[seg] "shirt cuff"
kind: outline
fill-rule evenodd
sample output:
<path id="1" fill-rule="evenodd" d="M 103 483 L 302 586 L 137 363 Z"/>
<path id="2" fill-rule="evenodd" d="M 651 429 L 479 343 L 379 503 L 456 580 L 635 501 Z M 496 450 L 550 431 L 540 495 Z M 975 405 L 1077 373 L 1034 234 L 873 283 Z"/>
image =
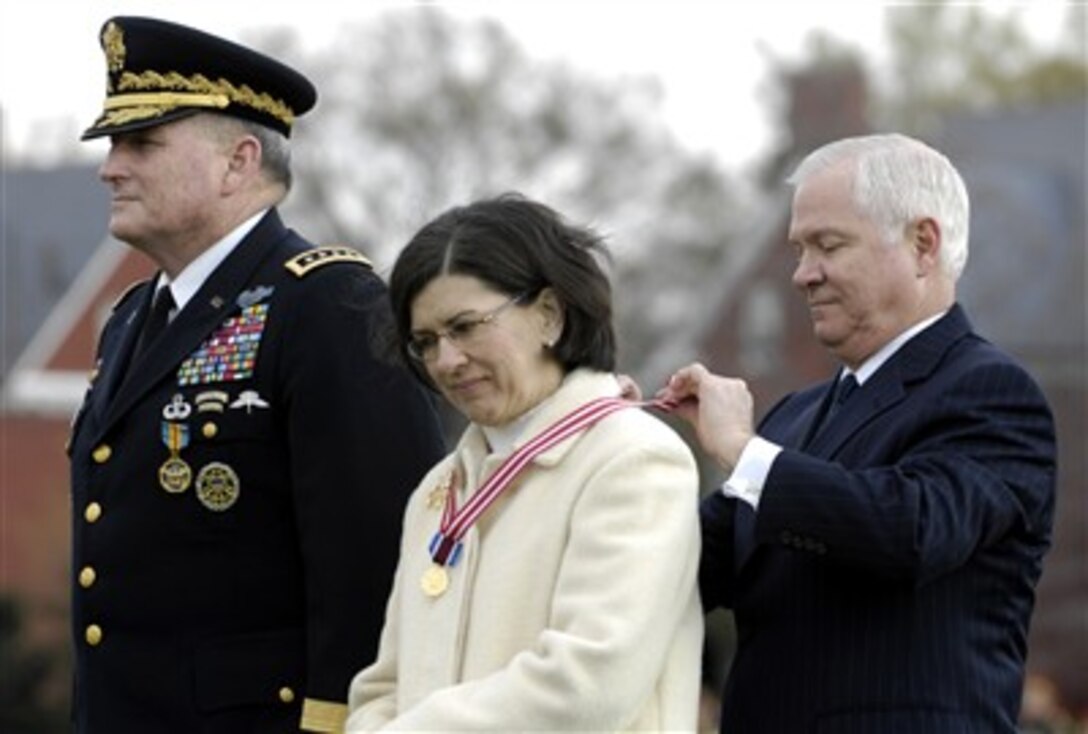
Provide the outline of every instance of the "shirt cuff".
<path id="1" fill-rule="evenodd" d="M 767 476 L 775 459 L 783 448 L 756 435 L 745 445 L 733 471 L 723 484 L 721 490 L 726 496 L 740 499 L 746 502 L 755 510 L 757 510 Z"/>

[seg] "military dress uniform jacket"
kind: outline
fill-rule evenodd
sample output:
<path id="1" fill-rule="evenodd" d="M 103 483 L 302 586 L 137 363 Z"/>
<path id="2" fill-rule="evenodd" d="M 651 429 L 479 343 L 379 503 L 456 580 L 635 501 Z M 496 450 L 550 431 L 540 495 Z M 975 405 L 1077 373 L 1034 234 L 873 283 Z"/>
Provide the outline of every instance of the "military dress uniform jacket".
<path id="1" fill-rule="evenodd" d="M 538 455 L 468 531 L 445 593 L 426 596 L 419 582 L 431 563 L 427 545 L 439 526 L 448 478 L 456 466 L 465 474 L 452 487 L 461 508 L 509 454 L 490 453 L 481 428 L 470 425 L 455 451 L 426 477 L 410 501 L 406 514 L 401 557 L 377 662 L 352 681 L 347 731 L 604 732 L 695 732 L 697 725 L 704 621 L 695 584 L 700 546 L 697 514 L 698 474 L 693 455 L 676 433 L 655 417 L 633 407 L 616 412 Z M 613 376 L 577 369 L 533 415 L 515 445 L 524 446 L 572 410 L 594 399 L 620 394 Z"/>
<path id="2" fill-rule="evenodd" d="M 371 356 L 371 344 L 388 312 L 385 286 L 358 254 L 343 248 L 316 249 L 287 228 L 273 209 L 209 277 L 162 335 L 129 365 L 129 356 L 152 299 L 150 283 L 137 287 L 117 305 L 101 336 L 97 371 L 73 426 L 70 448 L 73 513 L 73 629 L 75 640 L 75 724 L 81 734 L 247 732 L 332 731 L 339 726 L 350 676 L 373 659 L 396 560 L 403 503 L 421 476 L 442 454 L 440 433 L 430 399 L 404 371 Z"/>

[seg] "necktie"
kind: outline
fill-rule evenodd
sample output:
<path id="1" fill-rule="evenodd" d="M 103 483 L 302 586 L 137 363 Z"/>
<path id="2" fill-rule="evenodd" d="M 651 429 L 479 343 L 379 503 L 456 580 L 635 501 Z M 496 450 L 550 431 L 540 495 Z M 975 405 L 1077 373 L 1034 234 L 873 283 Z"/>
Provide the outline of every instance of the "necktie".
<path id="1" fill-rule="evenodd" d="M 838 381 L 834 389 L 834 393 L 823 420 L 821 424 L 821 430 L 827 426 L 841 407 L 857 389 L 859 386 L 857 380 L 853 374 L 849 374 Z"/>
<path id="2" fill-rule="evenodd" d="M 857 379 L 853 374 L 849 374 L 838 381 L 834 403 L 836 409 L 846 402 L 849 398 L 859 386 Z"/>
<path id="3" fill-rule="evenodd" d="M 141 354 L 151 345 L 168 324 L 170 312 L 174 309 L 176 305 L 169 286 L 164 286 L 156 292 L 149 314 L 142 327 L 133 355 L 135 357 Z"/>

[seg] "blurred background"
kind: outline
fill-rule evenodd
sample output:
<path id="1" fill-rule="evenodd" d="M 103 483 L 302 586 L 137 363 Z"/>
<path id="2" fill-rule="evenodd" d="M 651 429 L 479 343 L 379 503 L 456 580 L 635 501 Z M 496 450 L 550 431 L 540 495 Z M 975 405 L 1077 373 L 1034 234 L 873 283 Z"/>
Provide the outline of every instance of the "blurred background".
<path id="1" fill-rule="evenodd" d="M 100 24 L 112 14 L 153 14 L 242 40 L 305 70 L 322 92 L 317 110 L 301 120 L 294 136 L 296 185 L 284 209 L 287 221 L 318 243 L 347 243 L 366 252 L 386 275 L 399 248 L 423 222 L 453 204 L 516 189 L 609 236 L 623 369 L 652 393 L 675 366 L 694 358 L 750 380 L 761 412 L 781 393 L 828 375 L 832 367 L 811 336 L 807 316 L 789 282 L 792 259 L 784 242 L 790 196 L 781 181 L 801 155 L 823 142 L 846 135 L 896 130 L 920 137 L 951 156 L 972 193 L 972 250 L 959 295 L 980 331 L 1027 363 L 1052 401 L 1060 432 L 1059 500 L 1054 542 L 1037 595 L 1023 719 L 1024 732 L 1088 732 L 1088 504 L 1086 444 L 1088 361 L 1086 182 L 1088 163 L 1088 18 L 1084 3 L 762 3 L 752 6 L 691 2 L 355 3 L 351 8 L 324 3 L 41 2 L 0 12 L 0 734 L 66 732 L 70 679 L 67 625 L 69 507 L 65 447 L 69 421 L 86 387 L 96 336 L 115 298 L 133 281 L 153 272 L 149 262 L 107 236 L 108 194 L 95 175 L 106 144 L 79 144 L 78 135 L 100 111 L 106 69 L 96 40 Z M 715 731 L 715 697 L 730 663 L 733 641 L 729 616 L 711 614 L 706 659 L 706 728 Z M 706 466 L 707 492 L 722 479 Z"/>

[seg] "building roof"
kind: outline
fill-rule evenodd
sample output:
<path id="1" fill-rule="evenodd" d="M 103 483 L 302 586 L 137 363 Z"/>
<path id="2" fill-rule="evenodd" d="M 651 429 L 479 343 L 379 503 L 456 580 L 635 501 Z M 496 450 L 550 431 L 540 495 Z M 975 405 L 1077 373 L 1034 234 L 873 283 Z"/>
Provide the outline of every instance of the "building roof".
<path id="1" fill-rule="evenodd" d="M 154 272 L 149 258 L 108 236 L 109 191 L 97 181 L 94 166 L 68 166 L 47 170 L 1 170 L 0 212 L 3 216 L 3 291 L 0 297 L 3 309 L 0 334 L 3 340 L 0 389 L 0 412 L 70 418 L 84 394 L 99 332 L 119 295 L 132 283 Z"/>
<path id="2" fill-rule="evenodd" d="M 0 310 L 0 378 L 5 376 L 46 320 L 47 316 L 71 285 L 106 235 L 109 212 L 109 192 L 98 180 L 95 165 L 70 165 L 49 169 L 0 169 Z"/>
<path id="3" fill-rule="evenodd" d="M 1088 246 L 1086 219 L 1088 148 L 1088 106 L 1082 100 L 1065 104 L 948 118 L 935 143 L 955 162 L 967 182 L 972 204 L 969 262 L 957 290 L 977 329 L 991 340 L 1016 353 L 1059 356 L 1073 350 L 1083 350 L 1088 334 L 1085 303 L 1086 250 Z"/>

